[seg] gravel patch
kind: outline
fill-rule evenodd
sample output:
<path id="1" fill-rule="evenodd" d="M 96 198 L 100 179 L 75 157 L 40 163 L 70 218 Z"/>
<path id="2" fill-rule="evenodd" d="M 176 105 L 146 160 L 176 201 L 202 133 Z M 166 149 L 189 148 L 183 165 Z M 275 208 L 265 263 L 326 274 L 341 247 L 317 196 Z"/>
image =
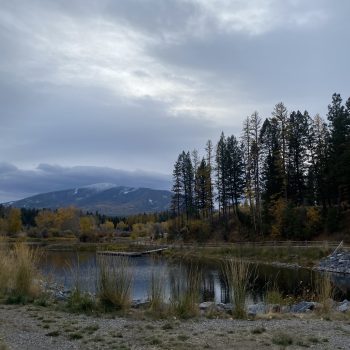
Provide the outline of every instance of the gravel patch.
<path id="1" fill-rule="evenodd" d="M 0 305 L 0 345 L 2 340 L 9 349 L 17 350 L 66 349 L 187 349 L 195 350 L 204 349 L 295 349 L 313 348 L 318 349 L 349 349 L 350 339 L 350 322 L 344 316 L 342 320 L 323 320 L 312 315 L 292 316 L 288 319 L 260 319 L 254 320 L 210 319 L 202 318 L 185 321 L 180 321 L 174 318 L 165 320 L 156 320 L 144 319 L 141 314 L 126 318 L 120 317 L 113 318 L 108 316 L 96 317 L 71 314 L 34 306 L 18 306 Z"/>

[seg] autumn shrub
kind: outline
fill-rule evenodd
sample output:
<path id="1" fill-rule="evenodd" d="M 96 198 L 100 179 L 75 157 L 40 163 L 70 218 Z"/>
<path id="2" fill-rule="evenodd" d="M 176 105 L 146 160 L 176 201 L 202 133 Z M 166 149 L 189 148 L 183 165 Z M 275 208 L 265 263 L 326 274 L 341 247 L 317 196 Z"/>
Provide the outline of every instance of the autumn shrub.
<path id="1" fill-rule="evenodd" d="M 273 221 L 273 222 L 271 226 L 271 236 L 276 237 L 281 236 L 283 235 L 283 231 L 285 227 L 285 223 L 284 222 L 287 205 L 286 201 L 282 198 L 278 198 L 275 202 L 274 201 L 269 211 L 269 213 Z"/>
<path id="2" fill-rule="evenodd" d="M 267 304 L 274 305 L 281 305 L 285 304 L 285 301 L 281 292 L 277 284 L 277 277 L 276 280 L 272 281 L 271 280 L 268 284 L 268 287 L 265 296 L 265 301 Z"/>
<path id="3" fill-rule="evenodd" d="M 210 236 L 210 225 L 208 222 L 201 220 L 190 220 L 188 224 L 188 237 L 185 238 L 185 240 L 195 240 L 198 242 L 204 242 L 208 240 Z"/>
<path id="4" fill-rule="evenodd" d="M 321 231 L 322 229 L 322 219 L 321 214 L 319 209 L 315 207 L 309 207 L 307 208 L 306 219 L 306 227 L 305 232 L 306 238 L 310 238 Z"/>

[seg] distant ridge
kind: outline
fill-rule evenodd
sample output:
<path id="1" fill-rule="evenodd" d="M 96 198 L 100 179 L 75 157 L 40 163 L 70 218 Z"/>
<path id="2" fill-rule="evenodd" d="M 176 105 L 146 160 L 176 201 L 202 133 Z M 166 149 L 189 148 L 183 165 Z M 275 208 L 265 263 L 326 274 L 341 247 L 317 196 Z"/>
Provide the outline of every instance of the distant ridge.
<path id="1" fill-rule="evenodd" d="M 56 209 L 62 207 L 74 206 L 85 211 L 98 212 L 106 215 L 121 216 L 125 216 L 143 213 L 149 213 L 168 210 L 170 206 L 172 193 L 170 191 L 120 186 L 109 183 L 98 183 L 73 189 L 64 190 L 40 194 L 5 204 L 17 207 L 22 208 L 35 208 L 40 209 L 45 208 Z"/>

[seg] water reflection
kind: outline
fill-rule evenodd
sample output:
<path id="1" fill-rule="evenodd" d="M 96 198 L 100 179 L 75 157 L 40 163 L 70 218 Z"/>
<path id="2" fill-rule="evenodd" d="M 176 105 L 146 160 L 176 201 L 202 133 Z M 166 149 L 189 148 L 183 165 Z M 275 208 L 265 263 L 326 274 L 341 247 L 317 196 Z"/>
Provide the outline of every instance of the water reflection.
<path id="1" fill-rule="evenodd" d="M 95 293 L 96 289 L 97 274 L 96 261 L 96 254 L 89 252 L 82 252 L 78 254 L 73 252 L 47 252 L 41 264 L 43 272 L 56 282 L 69 290 L 78 282 L 81 289 Z M 253 302 L 261 302 L 267 289 L 275 284 L 284 296 L 297 296 L 302 298 L 312 294 L 313 285 L 318 273 L 305 269 L 291 269 L 267 265 L 257 265 L 251 278 L 249 293 L 249 300 Z M 146 300 L 148 295 L 152 273 L 159 276 L 164 276 L 164 287 L 166 300 L 170 300 L 172 291 L 177 288 L 182 289 L 191 288 L 188 277 L 190 266 L 185 263 L 172 262 L 158 257 L 144 256 L 132 259 L 134 280 L 133 287 L 133 299 Z M 200 270 L 200 296 L 202 301 L 212 301 L 228 303 L 230 299 L 229 290 L 219 265 L 214 263 L 202 263 L 198 266 Z M 332 281 L 336 287 L 336 300 L 342 300 L 350 297 L 350 276 L 338 275 L 332 275 Z"/>

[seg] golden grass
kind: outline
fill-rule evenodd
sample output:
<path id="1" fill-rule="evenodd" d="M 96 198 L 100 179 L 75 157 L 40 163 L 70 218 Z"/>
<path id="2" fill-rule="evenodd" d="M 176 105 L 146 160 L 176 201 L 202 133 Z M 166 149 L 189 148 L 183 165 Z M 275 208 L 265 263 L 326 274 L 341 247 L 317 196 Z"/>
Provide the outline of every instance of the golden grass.
<path id="1" fill-rule="evenodd" d="M 14 268 L 13 262 L 10 256 L 8 247 L 6 246 L 5 246 L 0 248 L 0 295 L 4 295 L 7 294 L 10 288 L 11 282 L 11 278 L 13 275 L 12 271 Z"/>
<path id="2" fill-rule="evenodd" d="M 40 293 L 40 279 L 41 277 L 38 268 L 40 254 L 39 250 L 30 248 L 29 246 L 24 243 L 16 243 L 12 249 L 5 245 L 0 251 L 0 293 L 5 296 L 9 296 L 23 300 L 29 298 L 37 297 Z"/>

